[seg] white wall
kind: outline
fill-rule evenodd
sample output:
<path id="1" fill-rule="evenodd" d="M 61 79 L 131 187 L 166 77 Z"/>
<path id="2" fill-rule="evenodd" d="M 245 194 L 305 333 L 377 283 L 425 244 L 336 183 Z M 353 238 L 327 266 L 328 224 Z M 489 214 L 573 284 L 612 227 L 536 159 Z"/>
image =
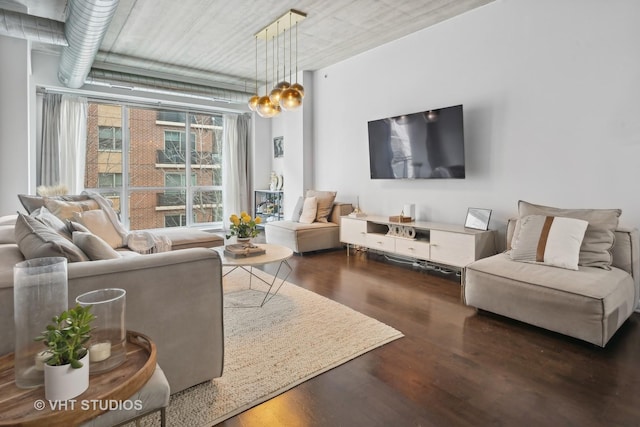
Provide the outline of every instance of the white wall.
<path id="1" fill-rule="evenodd" d="M 16 194 L 27 193 L 34 185 L 29 172 L 35 168 L 35 158 L 31 155 L 33 151 L 31 146 L 34 142 L 32 133 L 30 129 L 30 115 L 35 108 L 34 103 L 35 97 L 30 95 L 30 43 L 24 40 L 0 36 L 0 98 L 0 216 L 14 213 L 21 207 Z"/>
<path id="2" fill-rule="evenodd" d="M 514 0 L 499 1 L 316 72 L 314 92 L 314 182 L 317 189 L 337 189 L 338 200 L 354 202 L 359 195 L 361 208 L 369 214 L 399 214 L 404 203 L 415 203 L 419 220 L 463 223 L 468 206 L 494 209 L 491 228 L 503 228 L 507 218 L 517 213 L 517 200 L 565 207 L 622 208 L 622 224 L 640 227 L 639 167 L 640 147 L 640 57 L 638 53 L 640 2 L 629 0 L 611 2 L 572 0 Z M 465 180 L 373 180 L 369 179 L 367 124 L 369 120 L 458 104 L 464 105 L 467 176 Z"/>
<path id="3" fill-rule="evenodd" d="M 299 73 L 298 82 L 305 87 L 305 97 L 301 107 L 293 111 L 287 111 L 272 119 L 263 119 L 254 113 L 254 118 L 258 123 L 265 122 L 270 122 L 269 133 L 264 132 L 256 138 L 256 151 L 260 150 L 264 155 L 265 164 L 269 164 L 271 168 L 266 174 L 259 161 L 256 164 L 256 189 L 268 189 L 271 170 L 283 176 L 284 188 L 283 208 L 285 219 L 290 218 L 298 198 L 304 194 L 305 190 L 312 188 L 312 169 L 313 165 L 311 159 L 312 147 L 313 99 L 312 95 L 313 76 L 311 72 Z M 273 137 L 283 136 L 284 145 L 284 156 L 279 158 L 273 158 Z"/>

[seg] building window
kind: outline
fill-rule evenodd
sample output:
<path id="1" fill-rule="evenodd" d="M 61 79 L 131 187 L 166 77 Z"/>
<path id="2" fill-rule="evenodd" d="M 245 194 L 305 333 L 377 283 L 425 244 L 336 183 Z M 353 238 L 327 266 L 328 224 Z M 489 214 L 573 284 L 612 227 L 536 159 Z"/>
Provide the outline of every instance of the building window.
<path id="1" fill-rule="evenodd" d="M 107 188 L 122 187 L 122 173 L 98 173 L 98 188 Z"/>
<path id="2" fill-rule="evenodd" d="M 98 149 L 101 151 L 122 151 L 122 129 L 118 127 L 99 126 L 98 132 L 99 136 Z"/>
<path id="3" fill-rule="evenodd" d="M 167 227 L 176 227 L 185 226 L 187 225 L 186 216 L 187 215 L 181 214 L 168 214 L 164 216 L 164 226 Z"/>

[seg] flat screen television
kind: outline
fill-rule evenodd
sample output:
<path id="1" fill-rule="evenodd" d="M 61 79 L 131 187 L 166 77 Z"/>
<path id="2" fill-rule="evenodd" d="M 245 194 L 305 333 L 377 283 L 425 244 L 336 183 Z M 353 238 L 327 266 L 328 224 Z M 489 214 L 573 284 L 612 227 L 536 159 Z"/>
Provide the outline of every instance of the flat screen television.
<path id="1" fill-rule="evenodd" d="M 368 122 L 370 173 L 372 179 L 433 179 L 452 178 L 461 179 L 465 178 L 464 134 L 463 129 L 463 105 L 453 106 L 371 121 Z"/>

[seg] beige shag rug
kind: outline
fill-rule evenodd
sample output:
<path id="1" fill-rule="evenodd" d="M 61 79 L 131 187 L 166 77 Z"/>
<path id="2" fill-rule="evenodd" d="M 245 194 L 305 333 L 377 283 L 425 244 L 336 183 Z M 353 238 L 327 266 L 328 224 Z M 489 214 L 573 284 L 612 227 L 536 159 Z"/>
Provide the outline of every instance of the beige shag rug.
<path id="1" fill-rule="evenodd" d="M 260 308 L 225 308 L 224 315 L 225 341 L 224 376 L 196 386 L 171 396 L 170 404 L 167 410 L 167 426 L 211 426 L 284 392 L 309 379 L 387 343 L 402 337 L 402 333 L 378 321 L 331 300 L 285 281 L 278 294 Z M 254 290 L 247 289 L 247 273 L 237 270 L 224 278 L 225 307 L 236 305 L 259 305 L 264 295 L 264 286 L 253 286 Z M 142 425 L 159 425 L 159 416 L 153 415 L 142 420 Z M 253 270 L 270 282 L 272 276 L 260 271 Z"/>

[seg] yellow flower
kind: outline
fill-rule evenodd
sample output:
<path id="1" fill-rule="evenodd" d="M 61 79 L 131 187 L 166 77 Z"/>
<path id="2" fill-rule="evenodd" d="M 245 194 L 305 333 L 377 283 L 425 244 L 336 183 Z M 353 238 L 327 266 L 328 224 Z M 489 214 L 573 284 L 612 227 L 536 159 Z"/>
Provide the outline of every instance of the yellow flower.
<path id="1" fill-rule="evenodd" d="M 240 217 L 244 217 L 248 215 L 246 211 L 242 211 L 240 214 Z"/>
<path id="2" fill-rule="evenodd" d="M 232 222 L 234 222 L 238 220 L 238 216 L 236 214 L 232 214 L 229 219 Z"/>
<path id="3" fill-rule="evenodd" d="M 249 223 L 251 220 L 251 216 L 250 216 L 245 213 L 246 214 L 242 216 L 242 221 L 246 223 Z"/>
<path id="4" fill-rule="evenodd" d="M 240 223 L 240 219 L 236 216 L 235 216 L 231 218 L 231 222 L 236 226 L 238 226 Z"/>
<path id="5" fill-rule="evenodd" d="M 255 223 L 258 224 L 262 223 L 261 222 L 261 217 L 256 217 L 255 219 Z"/>

